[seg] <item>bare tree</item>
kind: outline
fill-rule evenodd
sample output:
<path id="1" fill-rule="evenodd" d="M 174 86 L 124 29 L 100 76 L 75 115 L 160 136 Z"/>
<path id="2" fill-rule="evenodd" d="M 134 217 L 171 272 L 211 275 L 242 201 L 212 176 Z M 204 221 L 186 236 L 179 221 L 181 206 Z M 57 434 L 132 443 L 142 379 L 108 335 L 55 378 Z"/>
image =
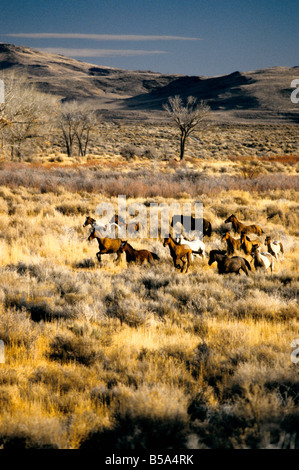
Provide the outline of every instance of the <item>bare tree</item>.
<path id="1" fill-rule="evenodd" d="M 98 127 L 98 119 L 95 111 L 90 109 L 86 106 L 81 107 L 77 116 L 78 124 L 76 127 L 75 135 L 76 135 L 78 145 L 80 154 L 80 156 L 86 156 L 87 150 L 89 144 L 92 131 Z"/>
<path id="2" fill-rule="evenodd" d="M 71 102 L 62 105 L 57 117 L 57 123 L 58 127 L 62 134 L 63 141 L 66 149 L 67 154 L 70 158 L 73 154 L 73 147 L 76 134 L 76 130 L 77 122 L 76 117 L 77 109 L 77 105 L 75 102 Z"/>
<path id="3" fill-rule="evenodd" d="M 174 121 L 180 132 L 180 160 L 183 160 L 184 156 L 186 140 L 191 133 L 195 131 L 195 130 L 204 119 L 206 119 L 210 111 L 210 109 L 202 100 L 199 104 L 194 96 L 188 96 L 186 105 L 184 105 L 182 98 L 177 95 L 169 98 L 168 103 L 163 106 L 169 115 Z"/>
<path id="4" fill-rule="evenodd" d="M 69 157 L 73 155 L 75 146 L 77 144 L 80 156 L 85 156 L 90 142 L 91 132 L 98 127 L 98 120 L 95 112 L 84 105 L 80 105 L 75 101 L 73 101 L 62 105 L 57 120 L 58 127 L 61 133 L 66 150 Z"/>
<path id="5" fill-rule="evenodd" d="M 42 142 L 47 138 L 48 130 L 47 124 L 52 115 L 55 104 L 52 96 L 39 92 L 26 76 L 20 76 L 10 73 L 3 75 L 3 79 L 5 86 L 5 101 L 0 106 L 0 130 L 2 139 L 4 146 L 9 146 L 12 160 L 15 156 L 21 160 L 24 146 L 27 142 L 30 142 L 30 151 L 32 151 L 32 147 L 37 144 L 42 145 Z"/>

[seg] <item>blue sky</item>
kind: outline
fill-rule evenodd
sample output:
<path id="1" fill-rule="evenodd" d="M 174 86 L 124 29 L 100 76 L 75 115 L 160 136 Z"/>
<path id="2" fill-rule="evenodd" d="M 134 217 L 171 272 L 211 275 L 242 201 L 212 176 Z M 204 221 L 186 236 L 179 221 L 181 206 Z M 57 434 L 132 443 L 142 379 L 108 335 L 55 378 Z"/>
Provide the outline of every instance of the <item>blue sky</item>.
<path id="1" fill-rule="evenodd" d="M 93 64 L 135 70 L 149 70 L 164 73 L 210 76 L 221 75 L 238 70 L 243 72 L 275 66 L 299 66 L 299 33 L 298 22 L 299 4 L 297 0 L 142 0 L 0 0 L 0 42 L 6 42 L 70 56 Z"/>

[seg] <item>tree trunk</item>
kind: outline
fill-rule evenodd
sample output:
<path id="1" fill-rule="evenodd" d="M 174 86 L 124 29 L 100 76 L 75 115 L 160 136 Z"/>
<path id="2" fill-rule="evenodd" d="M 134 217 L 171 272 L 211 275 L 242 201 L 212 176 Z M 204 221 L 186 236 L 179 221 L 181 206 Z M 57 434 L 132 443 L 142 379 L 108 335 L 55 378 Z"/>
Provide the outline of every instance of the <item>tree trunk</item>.
<path id="1" fill-rule="evenodd" d="M 184 157 L 185 147 L 186 137 L 188 137 L 184 134 L 181 135 L 180 144 L 180 161 L 182 161 Z"/>

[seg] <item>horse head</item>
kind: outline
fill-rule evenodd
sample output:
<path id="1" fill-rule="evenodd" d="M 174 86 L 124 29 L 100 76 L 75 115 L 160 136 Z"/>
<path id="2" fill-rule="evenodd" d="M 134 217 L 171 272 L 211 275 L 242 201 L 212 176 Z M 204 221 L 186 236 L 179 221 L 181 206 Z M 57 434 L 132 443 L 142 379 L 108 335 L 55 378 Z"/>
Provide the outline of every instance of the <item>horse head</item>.
<path id="1" fill-rule="evenodd" d="M 85 227 L 90 224 L 91 225 L 95 223 L 96 221 L 96 220 L 89 216 L 86 216 L 86 219 L 83 225 L 83 227 Z"/>
<path id="2" fill-rule="evenodd" d="M 125 245 L 126 247 L 127 241 L 122 241 L 120 247 L 120 252 L 123 253 L 124 249 Z"/>
<path id="3" fill-rule="evenodd" d="M 169 245 L 170 241 L 170 237 L 166 238 L 164 238 L 163 246 L 165 247 Z"/>
<path id="4" fill-rule="evenodd" d="M 211 250 L 209 255 L 209 259 L 208 264 L 210 267 L 215 261 L 219 261 L 222 260 L 224 256 L 227 256 L 227 252 L 224 250 Z"/>
<path id="5" fill-rule="evenodd" d="M 236 219 L 235 215 L 233 214 L 227 218 L 224 223 L 228 223 L 231 222 Z"/>

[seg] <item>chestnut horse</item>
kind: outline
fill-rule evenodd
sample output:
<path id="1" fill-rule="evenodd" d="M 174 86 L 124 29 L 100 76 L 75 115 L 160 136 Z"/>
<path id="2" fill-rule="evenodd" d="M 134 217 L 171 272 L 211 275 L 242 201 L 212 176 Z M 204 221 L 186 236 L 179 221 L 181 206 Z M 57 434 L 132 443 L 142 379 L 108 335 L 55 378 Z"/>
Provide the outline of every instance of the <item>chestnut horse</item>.
<path id="1" fill-rule="evenodd" d="M 241 248 L 244 252 L 246 255 L 250 255 L 252 252 L 254 246 L 260 246 L 261 244 L 262 243 L 258 240 L 250 240 L 248 236 L 242 231 L 241 234 Z"/>
<path id="2" fill-rule="evenodd" d="M 181 272 L 183 272 L 185 267 L 185 272 L 187 273 L 193 258 L 192 255 L 192 249 L 185 245 L 178 245 L 170 235 L 169 237 L 164 239 L 163 245 L 164 247 L 169 246 L 171 256 L 173 260 L 175 268 L 179 268 L 180 267 L 179 262 L 182 261 L 183 265 L 181 268 Z"/>
<path id="3" fill-rule="evenodd" d="M 99 252 L 96 253 L 97 258 L 100 263 L 101 261 L 101 255 L 104 254 L 111 254 L 116 253 L 118 258 L 114 261 L 118 263 L 121 258 L 121 254 L 120 250 L 122 242 L 122 240 L 120 239 L 112 239 L 105 237 L 101 237 L 99 233 L 97 232 L 95 228 L 94 227 L 88 238 L 88 241 L 91 241 L 93 239 L 97 239 L 99 247 Z"/>
<path id="4" fill-rule="evenodd" d="M 230 254 L 234 254 L 236 250 L 240 250 L 241 248 L 241 239 L 236 239 L 231 236 L 229 232 L 225 232 L 222 237 L 222 241 L 226 241 L 227 245 L 227 252 L 230 256 Z"/>
<path id="5" fill-rule="evenodd" d="M 159 260 L 159 256 L 156 254 L 145 249 L 137 250 L 132 247 L 127 241 L 123 241 L 121 244 L 120 251 L 121 253 L 125 252 L 126 256 L 126 261 L 129 262 L 134 262 L 138 263 L 143 264 L 146 262 L 153 264 L 155 260 Z"/>
<path id="6" fill-rule="evenodd" d="M 250 233 L 254 233 L 260 235 L 264 233 L 262 229 L 257 225 L 253 224 L 253 225 L 246 226 L 239 221 L 238 220 L 234 214 L 233 214 L 225 220 L 225 224 L 231 222 L 233 228 L 236 233 L 240 233 L 243 232 L 247 234 Z"/>

